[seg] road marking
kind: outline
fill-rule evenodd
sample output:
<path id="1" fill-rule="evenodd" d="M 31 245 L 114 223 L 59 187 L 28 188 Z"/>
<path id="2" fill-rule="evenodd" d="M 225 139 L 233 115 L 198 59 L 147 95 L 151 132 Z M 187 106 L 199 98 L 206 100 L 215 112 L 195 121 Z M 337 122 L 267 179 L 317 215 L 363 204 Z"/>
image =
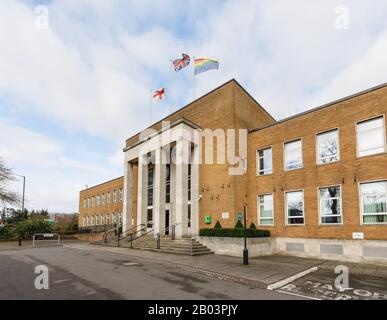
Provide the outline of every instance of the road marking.
<path id="1" fill-rule="evenodd" d="M 284 286 L 292 282 L 309 274 L 313 272 L 315 272 L 319 269 L 317 267 L 313 267 L 311 268 L 296 274 L 292 276 L 278 282 L 268 285 L 267 288 L 269 290 L 275 290 Z"/>
<path id="2" fill-rule="evenodd" d="M 126 263 L 122 263 L 122 265 L 127 266 L 134 266 L 139 264 L 135 262 L 124 262 Z"/>
<path id="3" fill-rule="evenodd" d="M 312 297 L 304 295 L 294 293 L 286 291 L 280 290 L 276 290 L 276 292 L 279 292 L 285 294 L 292 295 L 304 298 L 315 300 L 323 300 L 323 299 Z"/>

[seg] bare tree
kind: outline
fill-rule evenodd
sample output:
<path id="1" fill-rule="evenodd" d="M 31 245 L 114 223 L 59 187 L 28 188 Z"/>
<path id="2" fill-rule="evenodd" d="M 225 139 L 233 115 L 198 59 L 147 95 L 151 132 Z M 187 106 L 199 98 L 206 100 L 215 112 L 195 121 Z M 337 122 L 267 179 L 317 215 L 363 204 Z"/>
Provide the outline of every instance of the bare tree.
<path id="1" fill-rule="evenodd" d="M 15 205 L 19 205 L 21 202 L 20 196 L 18 193 L 11 191 L 7 190 L 7 187 L 9 183 L 15 180 L 15 178 L 12 173 L 11 169 L 7 167 L 3 160 L 0 157 L 0 202 L 2 202 L 5 204 Z"/>

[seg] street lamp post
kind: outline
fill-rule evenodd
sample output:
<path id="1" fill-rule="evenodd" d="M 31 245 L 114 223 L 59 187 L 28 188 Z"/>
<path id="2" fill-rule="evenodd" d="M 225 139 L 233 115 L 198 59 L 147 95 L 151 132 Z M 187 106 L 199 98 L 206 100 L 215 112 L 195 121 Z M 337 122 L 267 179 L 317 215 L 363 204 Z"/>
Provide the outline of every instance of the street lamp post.
<path id="1" fill-rule="evenodd" d="M 246 227 L 247 223 L 247 216 L 246 218 L 247 212 L 247 204 L 244 204 L 244 242 L 243 259 L 243 263 L 244 265 L 248 265 L 249 263 L 248 251 L 247 246 L 247 231 Z"/>
<path id="2" fill-rule="evenodd" d="M 25 185 L 26 177 L 22 175 L 14 174 L 16 176 L 22 177 L 23 179 L 23 185 L 22 202 L 22 208 L 21 212 L 23 216 L 24 214 L 25 198 Z M 20 247 L 21 245 L 21 238 L 19 235 L 18 244 Z"/>

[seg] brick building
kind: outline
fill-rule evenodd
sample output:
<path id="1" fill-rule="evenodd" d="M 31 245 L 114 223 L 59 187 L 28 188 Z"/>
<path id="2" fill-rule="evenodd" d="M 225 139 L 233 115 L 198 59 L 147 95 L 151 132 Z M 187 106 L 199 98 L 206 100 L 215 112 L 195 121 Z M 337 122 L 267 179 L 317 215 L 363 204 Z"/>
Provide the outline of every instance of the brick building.
<path id="1" fill-rule="evenodd" d="M 123 190 L 123 203 L 118 201 L 111 213 L 122 213 L 123 230 L 142 224 L 162 234 L 168 226 L 176 225 L 177 236 L 197 236 L 200 228 L 211 227 L 218 221 L 225 227 L 233 227 L 240 217 L 246 203 L 248 223 L 254 222 L 258 228 L 270 230 L 272 235 L 279 239 L 279 245 L 292 251 L 308 252 L 308 246 L 314 246 L 312 250 L 324 240 L 328 241 L 324 250 L 341 251 L 342 241 L 355 239 L 376 240 L 387 240 L 387 155 L 386 137 L 387 83 L 283 120 L 277 121 L 235 81 L 231 80 L 151 126 L 146 130 L 126 140 L 124 151 L 125 155 L 124 177 L 81 191 L 80 200 L 80 226 L 90 217 L 100 215 L 109 211 L 106 206 L 97 205 L 96 197 L 113 190 Z M 387 246 L 379 253 L 379 242 L 375 248 L 377 256 L 387 257 Z"/>

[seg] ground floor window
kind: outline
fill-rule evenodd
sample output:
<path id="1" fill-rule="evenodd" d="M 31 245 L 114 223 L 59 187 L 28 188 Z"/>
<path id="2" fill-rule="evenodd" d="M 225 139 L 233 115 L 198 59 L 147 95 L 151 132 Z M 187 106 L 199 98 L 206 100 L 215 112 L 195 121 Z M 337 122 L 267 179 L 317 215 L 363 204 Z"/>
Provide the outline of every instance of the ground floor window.
<path id="1" fill-rule="evenodd" d="M 116 222 L 116 214 L 114 213 L 112 213 L 112 223 L 115 224 Z"/>
<path id="2" fill-rule="evenodd" d="M 360 183 L 360 197 L 361 207 L 362 221 L 364 224 L 387 223 L 387 181 L 376 181 L 378 182 Z"/>
<path id="3" fill-rule="evenodd" d="M 101 225 L 104 225 L 105 224 L 104 215 L 105 214 L 101 214 Z"/>
<path id="4" fill-rule="evenodd" d="M 110 225 L 110 214 L 107 214 L 106 217 L 106 221 L 107 225 Z"/>
<path id="5" fill-rule="evenodd" d="M 87 226 L 90 226 L 90 218 L 88 215 L 87 220 Z"/>
<path id="6" fill-rule="evenodd" d="M 285 193 L 286 205 L 286 212 L 287 224 L 290 225 L 303 225 L 305 221 L 304 222 L 305 217 L 304 206 L 304 191 L 290 191 L 292 192 L 287 192 Z"/>
<path id="7" fill-rule="evenodd" d="M 99 225 L 99 217 L 100 216 L 96 215 L 95 220 L 95 224 L 98 225 Z"/>
<path id="8" fill-rule="evenodd" d="M 122 223 L 122 214 L 120 211 L 119 216 L 119 225 L 123 224 Z"/>
<path id="9" fill-rule="evenodd" d="M 91 216 L 91 225 L 92 227 L 95 223 L 94 216 Z"/>
<path id="10" fill-rule="evenodd" d="M 329 187 L 319 188 L 319 206 L 320 220 L 321 224 L 342 224 L 342 216 L 341 193 L 341 186 L 333 186 Z"/>
<path id="11" fill-rule="evenodd" d="M 86 226 L 86 219 L 87 218 L 83 217 L 82 222 L 82 226 Z"/>
<path id="12" fill-rule="evenodd" d="M 192 227 L 191 226 L 191 204 L 189 201 L 188 206 L 188 228 Z"/>
<path id="13" fill-rule="evenodd" d="M 271 194 L 267 194 L 265 195 L 259 195 L 258 198 L 258 224 L 264 226 L 273 226 L 274 224 L 274 220 L 273 199 L 273 195 Z"/>

